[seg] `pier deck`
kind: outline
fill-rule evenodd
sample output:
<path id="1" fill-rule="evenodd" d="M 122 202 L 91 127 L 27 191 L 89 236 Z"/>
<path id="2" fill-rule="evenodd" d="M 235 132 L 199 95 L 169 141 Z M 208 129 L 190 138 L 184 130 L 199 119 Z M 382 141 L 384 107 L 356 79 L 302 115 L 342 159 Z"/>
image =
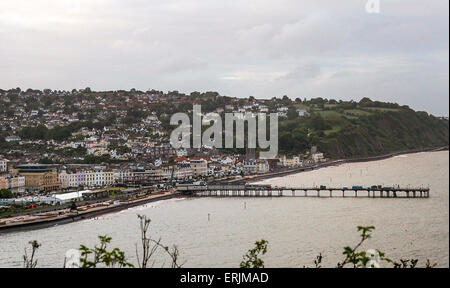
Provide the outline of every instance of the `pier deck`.
<path id="1" fill-rule="evenodd" d="M 380 198 L 430 198 L 430 188 L 413 188 L 407 187 L 385 188 L 356 188 L 358 189 L 339 187 L 272 187 L 252 185 L 208 185 L 206 186 L 190 187 L 187 189 L 180 189 L 183 194 L 201 197 L 281 197 L 285 196 L 292 197 L 326 197 L 330 198 L 337 197 L 341 197 L 345 198 L 349 197 Z"/>

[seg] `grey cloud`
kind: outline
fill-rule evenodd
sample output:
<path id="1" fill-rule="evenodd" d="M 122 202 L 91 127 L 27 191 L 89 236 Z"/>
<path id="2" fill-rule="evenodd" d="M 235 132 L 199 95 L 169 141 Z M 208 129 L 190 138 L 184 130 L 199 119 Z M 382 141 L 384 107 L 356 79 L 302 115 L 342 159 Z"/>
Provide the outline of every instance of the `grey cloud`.
<path id="1" fill-rule="evenodd" d="M 286 79 L 298 81 L 300 82 L 315 78 L 319 76 L 321 72 L 321 67 L 318 65 L 314 63 L 309 63 L 302 65 L 298 66 L 292 71 L 285 76 L 280 78 L 280 80 Z"/>
<path id="2" fill-rule="evenodd" d="M 224 95 L 243 97 L 254 96 L 264 98 L 286 95 L 293 97 L 321 97 L 357 100 L 362 97 L 398 102 L 439 115 L 448 115 L 449 74 L 448 1 L 399 0 L 395 1 L 381 0 L 381 14 L 367 14 L 365 10 L 366 0 L 324 0 L 318 1 L 296 0 L 197 1 L 167 0 L 150 1 L 142 0 L 121 1 L 117 0 L 1 0 L 0 5 L 0 87 L 4 89 L 12 87 L 67 89 L 89 87 L 99 90 L 138 88 L 143 89 L 178 90 L 183 92 L 215 90 Z"/>

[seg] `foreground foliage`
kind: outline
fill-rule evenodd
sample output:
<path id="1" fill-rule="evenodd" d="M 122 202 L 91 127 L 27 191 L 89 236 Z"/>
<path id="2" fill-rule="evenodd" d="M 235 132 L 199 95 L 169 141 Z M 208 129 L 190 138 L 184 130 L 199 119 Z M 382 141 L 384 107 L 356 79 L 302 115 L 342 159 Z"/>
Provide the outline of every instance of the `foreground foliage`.
<path id="1" fill-rule="evenodd" d="M 89 248 L 83 245 L 80 246 L 81 257 L 80 260 L 81 265 L 80 268 L 96 268 L 98 264 L 103 264 L 107 267 L 116 267 L 120 268 L 127 267 L 133 267 L 135 266 L 126 261 L 125 253 L 119 249 L 115 248 L 109 252 L 107 249 L 107 245 L 111 242 L 112 238 L 107 236 L 99 236 L 100 242 L 100 246 L 96 246 L 92 249 Z"/>
<path id="2" fill-rule="evenodd" d="M 357 244 L 352 247 L 347 245 L 343 251 L 344 259 L 336 264 L 336 268 L 342 268 L 346 267 L 357 268 L 381 268 L 383 263 L 392 268 L 418 268 L 419 259 L 402 259 L 395 261 L 389 258 L 381 250 L 370 249 L 366 251 L 361 251 L 361 247 L 366 241 L 372 237 L 372 233 L 376 228 L 373 226 L 358 226 L 356 231 L 360 232 L 360 239 Z M 79 266 L 74 266 L 81 268 L 95 268 L 99 267 L 122 268 L 131 268 L 135 266 L 127 260 L 124 252 L 117 248 L 108 251 L 108 246 L 113 238 L 106 236 L 99 236 L 100 245 L 93 248 L 89 248 L 82 244 L 79 249 L 81 254 Z M 148 231 L 151 221 L 147 216 L 137 215 L 140 221 L 141 243 L 141 252 L 136 248 L 136 255 L 139 268 L 148 268 L 152 267 L 151 260 L 157 250 L 162 249 L 169 257 L 171 262 L 170 268 L 180 268 L 184 265 L 179 263 L 179 250 L 175 245 L 171 248 L 162 244 L 161 239 L 155 240 L 148 235 Z M 263 239 L 255 242 L 255 247 L 249 250 L 244 256 L 240 264 L 240 268 L 265 268 L 264 260 L 260 258 L 268 252 L 268 241 Z M 38 260 L 34 258 L 37 250 L 41 245 L 36 241 L 29 241 L 33 251 L 28 257 L 26 248 L 23 258 L 25 268 L 35 268 Z M 314 268 L 321 268 L 324 256 L 320 253 L 314 261 Z M 433 263 L 427 258 L 424 268 L 433 268 L 437 266 L 437 263 Z"/>
<path id="3" fill-rule="evenodd" d="M 267 251 L 268 241 L 264 240 L 256 241 L 255 244 L 255 248 L 249 250 L 247 254 L 243 256 L 243 260 L 240 264 L 240 268 L 264 268 L 264 261 L 260 258 L 259 257 L 260 253 L 262 255 L 266 254 Z"/>
<path id="4" fill-rule="evenodd" d="M 336 265 L 336 268 L 342 268 L 346 267 L 357 268 L 380 268 L 383 261 L 392 268 L 416 268 L 419 261 L 418 259 L 401 259 L 397 261 L 392 260 L 386 257 L 385 253 L 384 253 L 379 250 L 370 249 L 366 251 L 359 251 L 362 244 L 372 237 L 372 233 L 376 228 L 373 226 L 358 226 L 357 231 L 361 233 L 359 242 L 353 247 L 348 246 L 344 247 L 343 255 L 346 257 Z M 264 268 L 264 262 L 259 256 L 266 254 L 268 243 L 265 239 L 255 242 L 255 247 L 248 251 L 240 265 L 241 268 Z M 324 256 L 320 253 L 314 261 L 314 268 L 321 268 Z M 428 258 L 425 264 L 425 268 L 433 268 L 437 266 L 437 263 L 431 263 Z M 305 265 L 304 268 L 308 268 Z"/>

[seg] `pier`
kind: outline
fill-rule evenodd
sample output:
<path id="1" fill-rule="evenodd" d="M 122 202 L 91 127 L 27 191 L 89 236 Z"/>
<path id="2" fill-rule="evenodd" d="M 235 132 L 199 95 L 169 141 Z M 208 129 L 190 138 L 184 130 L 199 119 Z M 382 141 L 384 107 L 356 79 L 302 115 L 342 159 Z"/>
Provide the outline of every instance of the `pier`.
<path id="1" fill-rule="evenodd" d="M 314 197 L 318 198 L 320 197 L 333 198 L 337 197 L 344 198 L 429 198 L 430 189 L 421 187 L 420 188 L 400 187 L 353 187 L 349 188 L 345 187 L 328 187 L 324 186 L 316 187 L 273 187 L 269 185 L 232 185 L 222 184 L 214 185 L 197 186 L 193 185 L 177 187 L 179 191 L 186 195 L 201 197 Z"/>

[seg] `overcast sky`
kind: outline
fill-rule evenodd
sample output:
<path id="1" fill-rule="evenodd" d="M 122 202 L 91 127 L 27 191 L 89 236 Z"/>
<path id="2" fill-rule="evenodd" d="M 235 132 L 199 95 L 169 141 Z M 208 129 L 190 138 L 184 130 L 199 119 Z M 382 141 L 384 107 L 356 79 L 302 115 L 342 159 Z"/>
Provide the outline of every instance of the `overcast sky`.
<path id="1" fill-rule="evenodd" d="M 449 93 L 449 0 L 380 0 L 380 13 L 368 14 L 365 8 L 367 0 L 191 0 L 52 0 L 0 0 L 0 88 L 37 88 L 66 89 L 90 87 L 95 90 L 138 89 L 176 90 L 187 93 L 194 91 L 215 91 L 228 96 L 267 98 L 284 96 L 306 98 L 318 97 L 348 100 L 366 97 L 403 104 L 438 115 L 448 115 Z"/>

